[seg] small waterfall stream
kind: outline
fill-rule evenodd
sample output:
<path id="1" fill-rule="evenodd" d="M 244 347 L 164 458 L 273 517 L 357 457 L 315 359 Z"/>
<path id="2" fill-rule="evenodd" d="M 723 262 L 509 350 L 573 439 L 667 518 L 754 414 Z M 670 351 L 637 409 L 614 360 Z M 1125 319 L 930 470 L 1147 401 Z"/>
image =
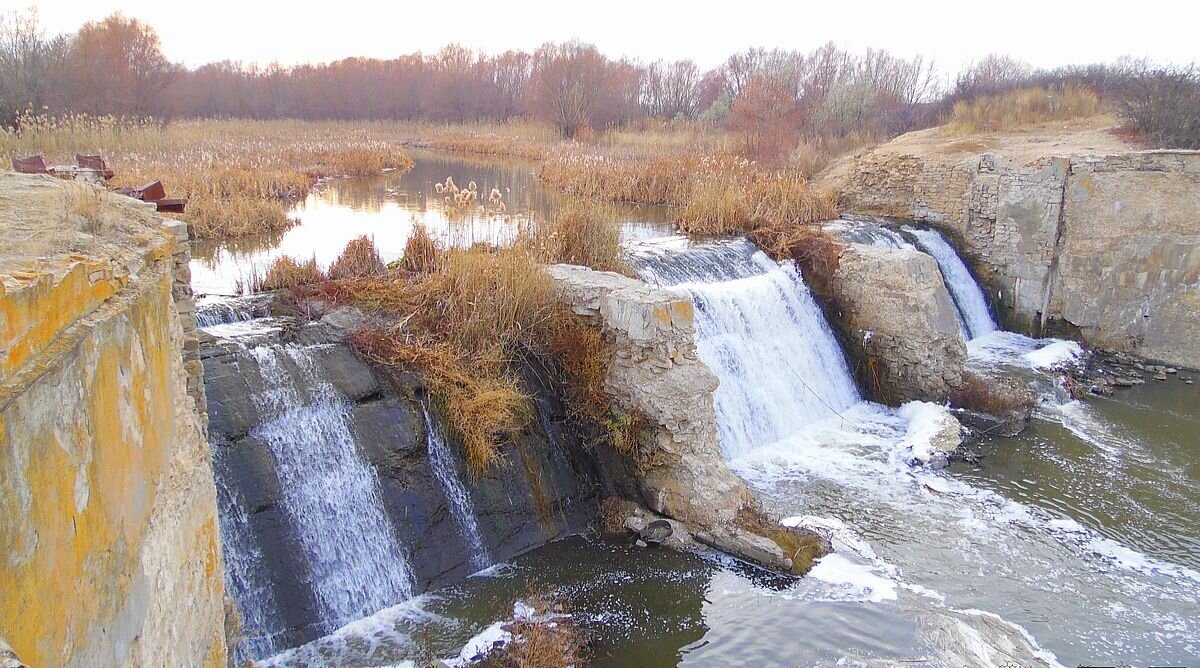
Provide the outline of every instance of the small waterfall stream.
<path id="1" fill-rule="evenodd" d="M 313 590 L 323 610 L 322 619 L 328 630 L 412 597 L 414 584 L 407 556 L 397 540 L 383 507 L 376 471 L 360 455 L 348 423 L 349 403 L 315 372 L 308 350 L 294 346 L 260 345 L 246 351 L 256 361 L 266 388 L 255 398 L 263 414 L 271 416 L 250 433 L 267 444 L 274 460 L 284 504 L 314 574 Z M 306 397 L 299 388 L 308 388 Z"/>
<path id="2" fill-rule="evenodd" d="M 906 226 L 902 229 L 915 238 L 922 251 L 930 255 L 937 261 L 945 283 L 959 311 L 960 320 L 963 324 L 965 338 L 970 340 L 992 333 L 998 329 L 989 309 L 985 296 L 968 268 L 953 246 L 936 230 Z"/>
<path id="3" fill-rule="evenodd" d="M 440 425 L 433 419 L 425 402 L 421 402 L 421 409 L 425 424 L 430 464 L 447 498 L 460 534 L 470 550 L 470 564 L 475 571 L 481 570 L 491 565 L 492 561 L 485 546 L 469 494 L 455 467 L 455 461 L 446 441 Z"/>
<path id="4" fill-rule="evenodd" d="M 246 643 L 240 650 L 248 656 L 236 655 L 238 666 L 246 659 L 268 656 L 276 652 L 275 636 L 284 630 L 280 624 L 282 617 L 263 563 L 263 554 L 257 543 L 250 525 L 249 513 L 219 474 L 216 481 L 220 531 L 226 572 L 226 591 L 238 604 L 242 634 Z M 226 445 L 213 445 L 214 469 L 220 471 L 222 467 L 219 459 Z"/>
<path id="5" fill-rule="evenodd" d="M 721 444 L 727 458 L 734 458 L 762 444 L 780 440 L 804 425 L 838 414 L 861 400 L 838 342 L 815 301 L 792 264 L 778 265 L 745 240 L 694 247 L 682 252 L 667 252 L 652 248 L 640 255 L 641 275 L 647 281 L 687 292 L 695 304 L 699 355 L 722 380 L 715 394 Z"/>

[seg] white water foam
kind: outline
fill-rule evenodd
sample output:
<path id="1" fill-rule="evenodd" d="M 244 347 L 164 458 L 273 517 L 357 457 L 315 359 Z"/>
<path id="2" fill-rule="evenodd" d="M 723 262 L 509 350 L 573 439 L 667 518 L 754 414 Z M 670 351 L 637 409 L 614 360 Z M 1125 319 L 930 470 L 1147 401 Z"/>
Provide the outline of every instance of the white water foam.
<path id="1" fill-rule="evenodd" d="M 286 510 L 314 574 L 313 590 L 321 606 L 325 629 L 331 629 L 413 596 L 414 581 L 406 552 L 398 542 L 383 506 L 376 470 L 360 456 L 349 422 L 350 405 L 317 372 L 307 351 L 294 345 L 285 348 L 263 345 L 248 350 L 257 363 L 266 388 L 256 396 L 260 410 L 267 418 L 250 433 L 267 444 L 273 458 Z M 308 396 L 301 396 L 299 387 L 307 388 Z"/>

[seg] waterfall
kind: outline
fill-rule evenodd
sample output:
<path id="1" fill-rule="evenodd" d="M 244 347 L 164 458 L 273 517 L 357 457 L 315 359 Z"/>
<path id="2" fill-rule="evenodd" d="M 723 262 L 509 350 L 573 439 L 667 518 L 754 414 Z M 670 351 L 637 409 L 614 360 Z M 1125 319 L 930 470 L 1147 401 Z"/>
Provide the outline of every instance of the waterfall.
<path id="1" fill-rule="evenodd" d="M 219 472 L 216 477 L 219 523 L 225 566 L 226 592 L 237 602 L 241 617 L 240 622 L 245 644 L 235 650 L 235 663 L 240 666 L 245 660 L 269 656 L 277 651 L 274 642 L 275 636 L 283 630 L 279 623 L 282 618 L 263 564 L 263 555 L 253 535 L 247 511 L 234 492 L 224 483 L 222 454 L 228 446 L 214 442 L 211 446 L 215 470 Z"/>
<path id="2" fill-rule="evenodd" d="M 254 398 L 266 419 L 249 434 L 266 443 L 274 461 L 283 503 L 314 574 L 313 588 L 327 631 L 412 597 L 414 584 L 407 556 L 398 541 L 382 504 L 379 480 L 373 467 L 361 457 L 350 428 L 350 403 L 317 373 L 307 350 L 295 346 L 261 345 L 247 351 L 257 363 L 266 388 Z"/>
<path id="3" fill-rule="evenodd" d="M 965 337 L 969 340 L 991 333 L 998 328 L 991 314 L 985 297 L 977 282 L 966 265 L 953 247 L 936 230 L 906 226 L 902 229 L 915 238 L 922 251 L 933 257 L 937 261 L 945 283 L 959 312 Z"/>
<path id="4" fill-rule="evenodd" d="M 425 424 L 430 464 L 446 496 L 459 531 L 470 551 L 470 564 L 475 571 L 487 568 L 492 563 L 482 538 L 470 497 L 457 472 L 454 458 L 447 444 L 442 430 L 431 416 L 426 403 L 422 401 L 421 408 Z"/>
<path id="5" fill-rule="evenodd" d="M 721 443 L 726 458 L 735 458 L 758 446 L 783 439 L 805 425 L 840 413 L 861 399 L 836 338 L 792 263 L 776 264 L 746 240 L 701 245 L 682 251 L 651 244 L 633 252 L 643 280 L 686 292 L 695 305 L 699 357 L 721 378 L 714 396 Z"/>

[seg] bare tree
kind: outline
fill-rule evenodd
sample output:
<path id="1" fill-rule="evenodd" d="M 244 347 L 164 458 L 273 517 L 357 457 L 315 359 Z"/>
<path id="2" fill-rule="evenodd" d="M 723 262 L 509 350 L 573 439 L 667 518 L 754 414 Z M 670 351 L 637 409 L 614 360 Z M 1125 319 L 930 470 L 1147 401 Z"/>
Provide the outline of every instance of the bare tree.
<path id="1" fill-rule="evenodd" d="M 604 93 L 606 60 L 593 46 L 574 41 L 562 44 L 545 44 L 533 54 L 530 88 L 527 104 L 530 112 L 557 127 L 565 138 L 574 138 L 581 128 L 590 123 L 597 98 Z"/>
<path id="2" fill-rule="evenodd" d="M 56 77 L 61 76 L 66 40 L 62 37 L 47 38 L 39 24 L 36 9 L 31 9 L 24 13 L 11 12 L 0 16 L 0 125 L 11 125 L 20 113 L 27 109 L 39 110 L 49 103 L 48 95 L 57 85 Z"/>
<path id="3" fill-rule="evenodd" d="M 158 35 L 150 26 L 116 13 L 99 22 L 89 22 L 82 27 L 71 42 L 68 60 L 68 72 L 77 97 L 73 106 L 78 110 L 99 114 L 111 113 L 144 117 L 167 109 L 166 101 L 158 97 L 178 75 L 181 69 L 168 61 L 161 51 Z"/>

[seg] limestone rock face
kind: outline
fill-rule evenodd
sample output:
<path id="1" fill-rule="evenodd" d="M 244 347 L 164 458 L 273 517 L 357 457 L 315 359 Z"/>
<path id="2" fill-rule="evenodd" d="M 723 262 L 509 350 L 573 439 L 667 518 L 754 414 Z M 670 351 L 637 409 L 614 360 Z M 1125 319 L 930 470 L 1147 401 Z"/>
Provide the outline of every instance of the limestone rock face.
<path id="1" fill-rule="evenodd" d="M 693 305 L 684 297 L 617 274 L 571 265 L 554 265 L 547 270 L 559 283 L 566 301 L 576 313 L 586 317 L 602 329 L 606 338 L 615 344 L 616 354 L 606 380 L 606 389 L 621 410 L 641 412 L 652 425 L 647 436 L 652 442 L 654 464 L 644 471 L 640 481 L 645 502 L 654 511 L 704 527 L 714 526 L 731 520 L 740 506 L 751 498 L 744 484 L 726 466 L 719 445 L 713 394 L 719 380 L 697 356 L 694 338 Z"/>
<path id="2" fill-rule="evenodd" d="M 1093 152 L 1080 147 L 1055 155 L 1033 146 L 1018 155 L 1007 150 L 970 155 L 912 150 L 901 140 L 855 157 L 840 191 L 843 209 L 857 213 L 884 213 L 937 226 L 960 238 L 975 269 L 998 301 L 1005 327 L 1035 334 L 1077 333 L 1088 345 L 1197 368 L 1200 362 L 1200 151 L 1155 151 Z"/>
<path id="3" fill-rule="evenodd" d="M 958 326 L 954 304 L 945 286 L 935 260 L 920 252 L 850 243 L 843 252 L 831 282 L 832 296 L 851 335 L 855 356 L 873 365 L 876 379 L 885 397 L 898 402 L 912 400 L 941 401 L 954 389 L 960 386 L 967 348 Z"/>

